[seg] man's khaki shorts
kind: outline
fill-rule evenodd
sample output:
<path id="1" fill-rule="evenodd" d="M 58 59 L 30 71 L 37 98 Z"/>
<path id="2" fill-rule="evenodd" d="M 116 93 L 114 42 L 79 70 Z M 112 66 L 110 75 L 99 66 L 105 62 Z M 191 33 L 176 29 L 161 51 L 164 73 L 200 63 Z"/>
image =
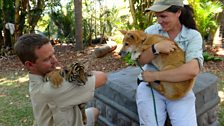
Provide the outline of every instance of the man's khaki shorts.
<path id="1" fill-rule="evenodd" d="M 84 111 L 86 111 L 87 118 L 87 122 L 86 126 L 94 126 L 95 124 L 94 125 L 95 120 L 94 113 L 92 108 L 88 108 Z"/>

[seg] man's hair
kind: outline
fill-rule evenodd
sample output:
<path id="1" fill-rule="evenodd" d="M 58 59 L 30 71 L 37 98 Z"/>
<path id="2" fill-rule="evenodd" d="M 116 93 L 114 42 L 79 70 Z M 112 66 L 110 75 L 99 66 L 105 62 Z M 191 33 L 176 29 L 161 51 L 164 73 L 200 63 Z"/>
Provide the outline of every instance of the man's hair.
<path id="1" fill-rule="evenodd" d="M 31 62 L 35 63 L 36 59 L 38 58 L 35 54 L 35 50 L 40 48 L 45 44 L 49 43 L 49 39 L 46 37 L 42 35 L 38 34 L 23 34 L 25 35 L 20 36 L 17 40 L 14 46 L 15 52 L 23 64 L 27 61 L 31 61 Z"/>

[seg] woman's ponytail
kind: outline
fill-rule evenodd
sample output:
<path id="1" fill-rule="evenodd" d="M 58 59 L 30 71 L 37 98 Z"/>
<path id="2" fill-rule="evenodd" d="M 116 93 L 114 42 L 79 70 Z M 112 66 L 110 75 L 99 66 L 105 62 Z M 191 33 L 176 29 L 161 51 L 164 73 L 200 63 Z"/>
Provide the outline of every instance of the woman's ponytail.
<path id="1" fill-rule="evenodd" d="M 181 12 L 181 14 L 179 18 L 181 24 L 182 24 L 188 28 L 194 29 L 197 30 L 196 25 L 194 18 L 194 13 L 192 8 L 188 5 L 184 5 L 184 7 L 178 6 L 172 5 L 174 6 L 172 6 L 166 10 L 166 11 L 175 13 L 180 10 Z"/>

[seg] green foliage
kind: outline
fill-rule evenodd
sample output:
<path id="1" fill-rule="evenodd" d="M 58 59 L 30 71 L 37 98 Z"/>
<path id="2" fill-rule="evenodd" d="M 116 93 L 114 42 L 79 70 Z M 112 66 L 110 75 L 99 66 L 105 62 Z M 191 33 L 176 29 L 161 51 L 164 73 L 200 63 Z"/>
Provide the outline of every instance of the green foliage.
<path id="1" fill-rule="evenodd" d="M 115 30 L 116 29 L 120 29 L 125 27 L 124 21 L 127 21 L 127 16 L 124 15 L 124 16 L 119 17 L 119 8 L 117 8 L 113 7 L 111 10 L 107 9 L 105 9 L 104 15 L 101 16 L 103 16 L 102 21 L 103 22 L 104 22 L 102 27 L 106 28 L 105 29 L 105 31 L 108 35 L 112 35 L 112 34 Z"/>
<path id="2" fill-rule="evenodd" d="M 129 2 L 130 6 L 134 5 L 134 12 L 131 12 L 134 14 L 132 14 L 135 18 L 134 17 L 133 21 L 134 19 L 133 24 L 128 24 L 128 28 L 131 29 L 136 29 L 143 30 L 147 28 L 147 27 L 151 25 L 156 21 L 154 20 L 153 19 L 153 13 L 151 12 L 145 12 L 145 9 L 152 5 L 153 3 L 153 1 L 136 0 L 132 1 L 135 3 L 130 3 Z"/>
<path id="3" fill-rule="evenodd" d="M 112 36 L 118 30 L 123 29 L 127 29 L 127 25 L 126 22 L 128 22 L 130 16 L 122 13 L 121 12 L 127 8 L 123 7 L 113 7 L 109 8 L 101 3 L 104 1 L 93 1 L 85 0 L 83 5 L 83 18 L 84 34 L 83 32 L 84 41 L 85 45 L 88 45 L 88 41 L 89 43 L 90 39 L 94 39 L 98 36 L 102 34 L 103 34 L 106 36 Z"/>
<path id="4" fill-rule="evenodd" d="M 219 13 L 223 10 L 223 6 L 221 2 L 217 1 L 207 0 L 188 0 L 189 4 L 193 7 L 196 21 L 197 27 L 199 31 L 202 35 L 203 39 L 207 39 L 210 33 L 214 33 L 218 26 L 216 19 L 218 13 Z M 144 13 L 144 9 L 150 6 L 151 6 L 154 1 L 137 0 L 133 0 L 133 3 L 130 3 L 130 8 L 134 7 L 134 10 L 130 12 L 134 15 L 133 22 L 135 23 L 131 24 L 128 24 L 128 28 L 131 29 L 135 28 L 136 29 L 144 29 L 153 24 L 155 21 L 152 14 L 148 12 L 149 13 Z"/>
<path id="5" fill-rule="evenodd" d="M 1 15 L 0 20 L 0 31 L 4 30 L 3 29 L 3 17 Z M 0 9 L 0 14 L 2 14 L 2 8 L 1 8 Z M 1 6 L 0 4 L 0 8 Z M 1 46 L 1 45 L 0 44 L 0 46 Z"/>
<path id="6" fill-rule="evenodd" d="M 144 10 L 151 5 L 154 1 L 136 0 L 133 1 L 134 13 L 133 23 L 130 22 L 131 13 L 120 13 L 122 12 L 127 12 L 122 10 L 127 10 L 126 6 L 117 8 L 118 7 L 109 8 L 101 3 L 104 1 L 97 1 L 83 0 L 83 34 L 84 42 L 88 42 L 91 39 L 93 39 L 102 34 L 110 36 L 114 34 L 116 30 L 117 31 L 121 29 L 144 29 L 153 24 L 155 21 L 152 13 L 150 12 L 145 13 Z M 70 39 L 68 38 L 74 39 L 75 29 L 74 20 L 73 1 L 71 0 L 66 7 L 61 7 L 59 0 L 55 3 L 48 3 L 53 10 L 53 13 L 51 13 L 51 19 L 52 19 L 49 23 L 48 31 L 52 30 L 51 34 L 56 34 L 59 38 L 66 39 Z M 194 8 L 195 12 L 195 17 L 197 25 L 199 31 L 202 35 L 204 39 L 207 39 L 209 35 L 212 31 L 216 30 L 217 26 L 216 17 L 219 12 L 223 9 L 221 3 L 216 1 L 206 0 L 189 0 L 190 5 Z M 55 27 L 58 29 L 56 33 L 54 33 Z M 58 25 L 52 25 L 56 23 Z M 88 43 L 85 44 L 88 45 Z"/>
<path id="7" fill-rule="evenodd" d="M 213 32 L 217 29 L 218 25 L 216 19 L 217 14 L 221 12 L 223 8 L 223 6 L 221 2 L 208 0 L 190 0 L 189 2 L 192 7 L 193 7 L 196 21 L 197 27 L 199 31 L 204 39 L 207 39 L 209 35 L 209 33 Z"/>
<path id="8" fill-rule="evenodd" d="M 51 25 L 50 29 L 55 26 L 57 27 L 57 33 L 55 33 L 57 38 L 58 38 L 63 42 L 74 42 L 75 36 L 75 28 L 74 13 L 73 8 L 71 3 L 68 3 L 66 6 L 65 11 L 63 11 L 63 9 L 61 5 L 57 6 L 59 7 L 52 8 L 50 13 L 49 14 L 51 20 L 54 24 L 55 25 L 49 24 Z M 53 32 L 52 30 L 51 34 Z"/>
<path id="9" fill-rule="evenodd" d="M 224 58 L 217 57 L 213 55 L 208 52 L 204 52 L 203 54 L 204 60 L 205 62 L 210 61 L 224 61 Z"/>
<path id="10" fill-rule="evenodd" d="M 124 57 L 123 60 L 129 65 L 134 65 L 136 63 L 132 60 L 131 59 L 131 53 L 130 53 Z"/>
<path id="11" fill-rule="evenodd" d="M 213 72 L 219 79 L 218 87 L 218 91 L 219 91 L 221 95 L 218 95 L 221 97 L 219 98 L 223 99 L 224 89 L 224 71 L 221 70 L 217 72 Z M 224 101 L 222 99 L 221 101 L 219 104 L 218 117 L 219 124 L 220 126 L 224 126 Z"/>
<path id="12" fill-rule="evenodd" d="M 113 35 L 112 34 L 116 29 L 120 29 L 126 27 L 125 21 L 126 23 L 128 20 L 128 16 L 124 14 L 125 15 L 120 14 L 120 10 L 121 11 L 125 9 L 124 7 L 118 8 L 114 7 L 110 9 L 105 6 L 106 7 L 101 7 L 101 12 L 100 10 L 99 18 L 94 19 L 101 21 L 97 24 L 95 24 L 101 27 L 100 29 L 99 27 L 99 29 L 101 33 L 104 28 L 105 28 L 105 32 L 109 35 Z"/>
<path id="13" fill-rule="evenodd" d="M 220 96 L 220 101 L 218 107 L 217 113 L 218 117 L 218 120 L 219 126 L 224 126 L 224 99 L 223 101 L 224 97 L 224 72 L 222 68 L 223 67 L 214 69 L 211 66 L 211 70 L 210 67 L 205 71 L 208 72 L 209 72 L 215 75 L 219 78 L 217 83 L 217 87 L 219 98 Z M 216 65 L 215 63 L 214 66 Z"/>
<path id="14" fill-rule="evenodd" d="M 122 44 L 123 42 L 122 38 L 118 37 L 114 38 L 114 41 L 118 44 Z"/>
<path id="15" fill-rule="evenodd" d="M 14 5 L 14 0 L 1 0 L 5 2 L 4 3 L 2 10 L 5 15 L 4 19 L 5 17 L 4 21 L 7 23 L 8 22 L 14 22 L 15 17 L 14 14 L 15 16 L 14 8 L 15 10 Z"/>
<path id="16" fill-rule="evenodd" d="M 224 102 L 223 102 L 219 104 L 219 108 L 218 115 L 219 118 L 218 118 L 220 126 L 223 126 L 224 124 Z"/>

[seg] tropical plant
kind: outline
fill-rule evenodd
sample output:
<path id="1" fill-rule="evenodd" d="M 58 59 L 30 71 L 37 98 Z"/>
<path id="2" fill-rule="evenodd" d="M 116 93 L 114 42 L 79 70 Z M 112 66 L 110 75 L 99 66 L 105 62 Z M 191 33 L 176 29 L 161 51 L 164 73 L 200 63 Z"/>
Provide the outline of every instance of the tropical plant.
<path id="1" fill-rule="evenodd" d="M 48 24 L 52 26 L 48 26 L 49 28 L 49 32 L 52 34 L 56 34 L 56 39 L 60 39 L 63 42 L 70 43 L 72 42 L 73 44 L 75 37 L 75 28 L 74 15 L 72 2 L 69 2 L 66 6 L 64 10 L 63 9 L 62 5 L 60 3 L 55 6 L 52 7 L 50 13 L 49 11 L 50 21 L 54 22 L 52 23 L 54 24 Z M 57 33 L 54 33 L 55 29 L 54 26 L 58 27 L 57 28 Z"/>
<path id="2" fill-rule="evenodd" d="M 129 24 L 129 29 L 133 29 L 132 28 L 144 30 L 146 28 L 150 25 L 152 25 L 154 21 L 153 20 L 153 16 L 152 12 L 145 12 L 145 9 L 152 5 L 154 1 L 155 0 L 129 0 L 130 11 L 133 19 L 133 22 L 130 26 Z"/>
<path id="3" fill-rule="evenodd" d="M 224 61 L 224 58 L 222 58 L 215 56 L 208 52 L 205 52 L 203 53 L 204 61 L 208 62 L 206 61 Z"/>
<path id="4" fill-rule="evenodd" d="M 122 59 L 129 65 L 135 65 L 135 60 L 134 62 L 131 58 L 131 53 L 129 53 Z"/>
<path id="5" fill-rule="evenodd" d="M 204 39 L 207 40 L 209 35 L 210 34 L 215 32 L 218 26 L 216 19 L 217 14 L 221 12 L 223 8 L 222 8 L 223 6 L 221 2 L 208 0 L 189 0 L 189 3 L 194 9 L 195 18 L 197 26 L 198 29 Z"/>
<path id="6" fill-rule="evenodd" d="M 129 15 L 123 13 L 119 13 L 122 11 L 127 8 L 123 7 L 113 7 L 109 8 L 102 3 L 101 2 L 103 1 L 95 1 L 85 0 L 84 3 L 83 10 L 84 34 L 84 41 L 87 46 L 91 41 L 91 39 L 93 39 L 98 38 L 96 37 L 100 35 L 103 36 L 111 36 L 119 29 L 127 29 L 127 24 L 129 16 Z"/>

